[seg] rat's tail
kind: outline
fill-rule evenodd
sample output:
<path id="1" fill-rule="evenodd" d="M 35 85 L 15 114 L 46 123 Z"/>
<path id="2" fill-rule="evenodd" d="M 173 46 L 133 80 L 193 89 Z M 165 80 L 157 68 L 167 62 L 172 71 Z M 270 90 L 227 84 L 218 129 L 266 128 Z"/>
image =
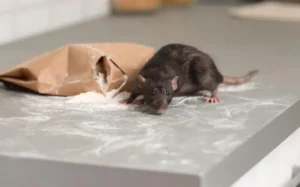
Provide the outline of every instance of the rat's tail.
<path id="1" fill-rule="evenodd" d="M 244 76 L 238 77 L 234 77 L 224 76 L 223 84 L 232 85 L 237 85 L 245 83 L 252 79 L 258 72 L 258 70 L 253 70 L 249 72 Z"/>

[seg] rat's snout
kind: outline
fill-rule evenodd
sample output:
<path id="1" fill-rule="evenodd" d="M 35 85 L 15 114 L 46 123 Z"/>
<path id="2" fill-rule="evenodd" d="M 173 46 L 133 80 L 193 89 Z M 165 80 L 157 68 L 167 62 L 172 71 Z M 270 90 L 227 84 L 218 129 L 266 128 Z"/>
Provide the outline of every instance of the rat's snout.
<path id="1" fill-rule="evenodd" d="M 161 110 L 166 108 L 167 106 L 167 101 L 163 100 L 157 100 L 153 102 L 153 107 L 158 110 L 158 109 Z"/>
<path id="2" fill-rule="evenodd" d="M 163 105 L 163 101 L 157 100 L 158 101 L 154 101 L 153 104 L 154 106 L 158 108 L 162 105 Z"/>

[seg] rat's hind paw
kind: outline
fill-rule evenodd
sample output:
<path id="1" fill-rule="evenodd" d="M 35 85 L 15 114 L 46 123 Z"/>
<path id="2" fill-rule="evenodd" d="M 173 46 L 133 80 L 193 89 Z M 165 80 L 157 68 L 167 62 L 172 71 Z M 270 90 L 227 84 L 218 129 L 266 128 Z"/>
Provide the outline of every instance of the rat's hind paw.
<path id="1" fill-rule="evenodd" d="M 219 103 L 221 101 L 220 98 L 216 97 L 205 97 L 204 100 L 206 103 Z"/>

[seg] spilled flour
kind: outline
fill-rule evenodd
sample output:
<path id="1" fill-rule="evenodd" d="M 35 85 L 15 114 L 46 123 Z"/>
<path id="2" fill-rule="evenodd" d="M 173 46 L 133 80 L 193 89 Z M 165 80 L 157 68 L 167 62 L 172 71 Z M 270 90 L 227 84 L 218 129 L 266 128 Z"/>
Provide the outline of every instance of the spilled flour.
<path id="1" fill-rule="evenodd" d="M 67 104 L 71 104 L 83 107 L 82 109 L 88 109 L 83 106 L 87 106 L 93 108 L 93 109 L 110 111 L 115 110 L 124 110 L 129 109 L 128 105 L 121 104 L 117 101 L 120 101 L 127 98 L 128 97 L 130 93 L 124 92 L 121 93 L 117 95 L 113 98 L 111 98 L 109 93 L 108 92 L 108 97 L 104 97 L 104 96 L 98 93 L 94 92 L 88 92 L 86 93 L 80 94 L 76 96 L 70 97 L 65 101 Z M 113 95 L 116 91 L 112 91 Z"/>
<path id="2" fill-rule="evenodd" d="M 16 94 L 2 101 L 2 108 L 0 112 L 0 132 L 5 132 L 0 135 L 0 149 L 2 154 L 10 154 L 22 156 L 35 157 L 40 156 L 46 158 L 115 166 L 133 167 L 158 170 L 163 169 L 181 172 L 201 173 L 223 158 L 290 106 L 297 99 L 293 96 L 282 94 L 273 88 L 265 87 L 260 88 L 258 84 L 250 83 L 234 87 L 222 86 L 219 91 L 222 102 L 218 104 L 207 104 L 203 102 L 201 96 L 175 98 L 171 105 L 164 115 L 158 116 L 152 115 L 142 112 L 138 106 L 121 104 L 117 102 L 128 97 L 129 93 L 121 93 L 112 98 L 115 94 L 115 90 L 103 96 L 94 92 L 90 92 L 70 97 L 52 97 Z M 8 92 L 0 91 L 0 98 Z"/>

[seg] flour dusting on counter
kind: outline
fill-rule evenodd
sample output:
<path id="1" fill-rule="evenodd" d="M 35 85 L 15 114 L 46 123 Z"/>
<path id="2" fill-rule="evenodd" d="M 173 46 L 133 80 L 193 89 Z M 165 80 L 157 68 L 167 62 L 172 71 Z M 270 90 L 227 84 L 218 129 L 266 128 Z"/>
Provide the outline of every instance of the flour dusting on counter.
<path id="1" fill-rule="evenodd" d="M 104 96 L 94 92 L 90 92 L 70 97 L 51 97 L 14 93 L 10 99 L 2 101 L 4 106 L 0 112 L 0 125 L 13 135 L 14 140 L 9 133 L 1 134 L 0 142 L 11 142 L 0 145 L 1 154 L 19 154 L 20 156 L 37 157 L 41 155 L 48 158 L 62 160 L 68 160 L 117 166 L 134 167 L 163 170 L 165 169 L 182 172 L 202 173 L 209 165 L 217 162 L 245 141 L 249 132 L 255 133 L 262 126 L 259 124 L 265 124 L 285 110 L 295 101 L 295 97 L 288 95 L 278 95 L 276 91 L 271 91 L 272 88 L 260 88 L 258 84 L 249 83 L 242 86 L 235 87 L 221 87 L 219 91 L 221 103 L 215 104 L 203 103 L 203 96 L 181 97 L 175 98 L 165 114 L 158 116 L 145 113 L 140 106 L 121 104 L 117 101 L 125 99 L 130 95 L 126 92 L 121 93 L 112 98 L 116 94 L 114 90 Z M 14 108 L 14 110 L 4 110 L 4 108 Z M 0 92 L 0 94 L 11 94 L 6 92 Z M 257 113 L 265 113 L 258 117 Z"/>

